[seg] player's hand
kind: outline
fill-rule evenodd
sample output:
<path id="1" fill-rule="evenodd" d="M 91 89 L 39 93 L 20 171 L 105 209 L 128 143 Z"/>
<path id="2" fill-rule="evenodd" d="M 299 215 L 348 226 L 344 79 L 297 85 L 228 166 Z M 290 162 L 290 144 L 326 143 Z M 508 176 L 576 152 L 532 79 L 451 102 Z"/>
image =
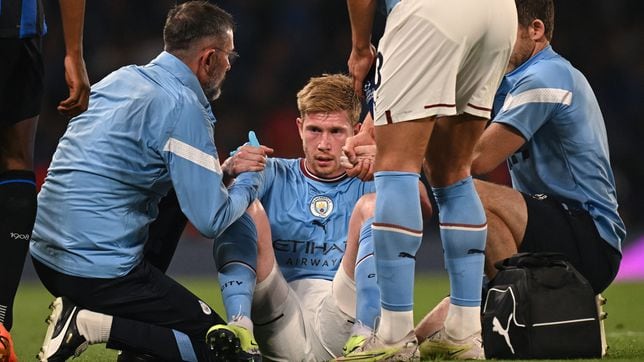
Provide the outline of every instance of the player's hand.
<path id="1" fill-rule="evenodd" d="M 353 136 L 347 138 L 343 147 L 342 146 L 343 153 L 347 158 L 350 163 L 355 165 L 358 161 L 359 154 L 357 148 L 359 146 L 373 146 L 373 153 L 375 158 L 375 147 L 376 143 L 372 133 L 368 131 L 361 131 Z M 364 148 L 360 151 L 364 153 L 363 156 L 372 149 Z"/>
<path id="2" fill-rule="evenodd" d="M 64 62 L 65 70 L 65 79 L 69 89 L 69 97 L 59 103 L 57 110 L 62 114 L 66 116 L 73 117 L 85 111 L 88 107 L 90 90 L 90 86 L 85 63 L 82 57 L 78 56 L 66 55 Z"/>
<path id="3" fill-rule="evenodd" d="M 265 166 L 267 157 L 272 154 L 274 150 L 266 146 L 260 145 L 254 131 L 249 131 L 249 142 L 239 147 L 234 151 L 230 153 L 230 157 L 226 159 L 222 165 L 223 172 L 229 177 L 235 177 L 243 172 L 254 172 L 263 171 Z"/>
<path id="4" fill-rule="evenodd" d="M 237 151 L 231 156 L 226 159 L 222 165 L 222 169 L 225 174 L 230 177 L 237 177 L 240 173 L 247 172 L 254 172 L 263 171 L 265 167 L 267 157 L 273 153 L 273 149 L 262 145 L 258 147 L 252 146 L 249 144 L 245 144 L 237 149 Z"/>
<path id="5" fill-rule="evenodd" d="M 363 145 L 354 147 L 355 157 L 354 162 L 350 162 L 348 158 L 344 153 L 341 157 L 341 164 L 346 170 L 347 175 L 358 178 L 364 181 L 368 181 L 373 180 L 374 166 L 376 147 L 375 145 Z"/>
<path id="6" fill-rule="evenodd" d="M 352 49 L 348 62 L 348 69 L 353 79 L 355 92 L 360 98 L 364 99 L 363 83 L 371 68 L 376 56 L 376 48 L 371 44 L 370 47 L 365 49 L 353 48 Z"/>

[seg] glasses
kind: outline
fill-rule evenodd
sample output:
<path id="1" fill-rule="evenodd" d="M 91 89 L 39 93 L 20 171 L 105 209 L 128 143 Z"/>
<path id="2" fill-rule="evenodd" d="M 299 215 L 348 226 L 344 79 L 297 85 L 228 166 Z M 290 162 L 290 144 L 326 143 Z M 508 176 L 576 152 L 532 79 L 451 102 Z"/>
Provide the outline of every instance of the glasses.
<path id="1" fill-rule="evenodd" d="M 225 53 L 228 59 L 229 64 L 231 64 L 232 65 L 240 56 L 235 50 L 227 51 L 221 48 L 217 47 L 213 47 L 214 49 L 222 52 Z"/>

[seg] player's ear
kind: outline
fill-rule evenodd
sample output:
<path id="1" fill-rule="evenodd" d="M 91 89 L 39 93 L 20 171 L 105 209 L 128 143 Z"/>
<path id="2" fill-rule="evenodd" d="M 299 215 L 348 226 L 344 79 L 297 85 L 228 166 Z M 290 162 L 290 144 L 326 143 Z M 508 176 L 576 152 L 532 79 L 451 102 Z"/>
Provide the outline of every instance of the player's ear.
<path id="1" fill-rule="evenodd" d="M 200 64 L 206 69 L 211 69 L 215 60 L 215 59 L 214 55 L 215 51 L 214 49 L 207 49 L 202 52 L 200 59 Z"/>
<path id="2" fill-rule="evenodd" d="M 303 122 L 304 122 L 302 118 L 298 117 L 296 118 L 296 122 L 299 134 L 302 139 L 303 136 Z"/>
<path id="3" fill-rule="evenodd" d="M 208 76 L 208 69 L 207 65 L 208 51 L 206 50 L 199 50 L 197 54 L 195 55 L 191 64 L 194 66 L 193 70 L 201 82 L 203 78 Z"/>
<path id="4" fill-rule="evenodd" d="M 545 36 L 545 26 L 542 20 L 538 19 L 534 19 L 530 24 L 529 28 L 529 32 L 531 39 L 536 41 L 539 40 Z"/>

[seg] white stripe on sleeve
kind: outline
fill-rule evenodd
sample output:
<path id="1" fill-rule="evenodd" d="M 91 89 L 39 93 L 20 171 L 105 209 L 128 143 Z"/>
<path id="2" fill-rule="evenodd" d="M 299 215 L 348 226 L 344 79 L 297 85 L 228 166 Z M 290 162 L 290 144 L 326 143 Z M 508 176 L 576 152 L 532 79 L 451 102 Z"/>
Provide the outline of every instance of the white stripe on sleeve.
<path id="1" fill-rule="evenodd" d="M 530 103 L 559 103 L 567 106 L 571 104 L 572 98 L 572 92 L 564 89 L 546 88 L 537 88 L 520 93 L 516 95 L 508 95 L 505 101 L 501 111 L 505 111 Z"/>
<path id="2" fill-rule="evenodd" d="M 180 157 L 192 162 L 213 172 L 220 174 L 222 173 L 221 167 L 218 158 L 204 152 L 188 144 L 174 138 L 169 138 L 163 149 L 165 151 L 170 152 Z"/>

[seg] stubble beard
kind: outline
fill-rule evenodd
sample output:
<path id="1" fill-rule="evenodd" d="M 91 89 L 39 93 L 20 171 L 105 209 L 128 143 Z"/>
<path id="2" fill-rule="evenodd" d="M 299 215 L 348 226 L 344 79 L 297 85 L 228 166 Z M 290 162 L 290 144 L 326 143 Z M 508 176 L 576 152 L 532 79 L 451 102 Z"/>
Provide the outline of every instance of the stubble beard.
<path id="1" fill-rule="evenodd" d="M 213 81 L 205 87 L 204 92 L 206 96 L 210 101 L 214 101 L 220 97 L 221 93 L 221 83 L 219 84 Z"/>
<path id="2" fill-rule="evenodd" d="M 225 77 L 225 73 L 218 82 L 214 77 L 209 79 L 211 80 L 203 87 L 204 93 L 209 101 L 214 101 L 220 97 L 222 91 L 221 90 Z"/>

